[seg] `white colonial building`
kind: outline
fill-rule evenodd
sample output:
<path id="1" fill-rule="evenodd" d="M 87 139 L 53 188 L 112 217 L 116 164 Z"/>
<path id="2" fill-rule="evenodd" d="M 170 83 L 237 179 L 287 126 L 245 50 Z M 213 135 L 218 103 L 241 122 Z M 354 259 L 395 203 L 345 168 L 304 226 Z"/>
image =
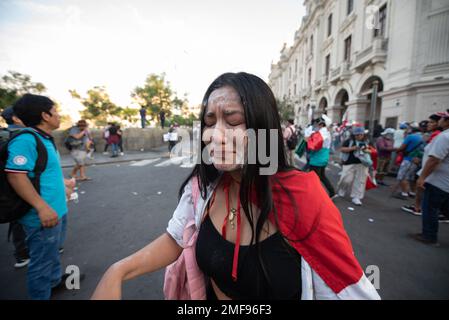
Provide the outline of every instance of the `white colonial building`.
<path id="1" fill-rule="evenodd" d="M 433 112 L 449 109 L 449 0 L 305 0 L 306 14 L 299 29 L 295 33 L 292 47 L 283 46 L 278 64 L 272 64 L 269 78 L 272 89 L 278 99 L 287 99 L 295 106 L 296 122 L 303 126 L 308 123 L 309 108 L 313 110 L 315 117 L 325 112 L 335 122 L 341 122 L 343 114 L 347 111 L 349 120 L 367 124 L 371 114 L 372 98 L 377 96 L 375 103 L 376 108 L 371 117 L 385 127 L 396 127 L 400 121 L 417 121 L 425 119 Z"/>

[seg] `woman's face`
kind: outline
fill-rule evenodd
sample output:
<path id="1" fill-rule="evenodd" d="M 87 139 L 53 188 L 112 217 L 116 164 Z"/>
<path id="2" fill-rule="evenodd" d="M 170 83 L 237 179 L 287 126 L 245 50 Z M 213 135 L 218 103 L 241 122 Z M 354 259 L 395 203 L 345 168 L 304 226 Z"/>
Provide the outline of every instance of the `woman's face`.
<path id="1" fill-rule="evenodd" d="M 246 129 L 245 115 L 239 94 L 232 87 L 226 86 L 213 91 L 209 97 L 207 106 L 204 115 L 204 120 L 205 126 L 202 138 L 206 145 L 206 149 L 215 168 L 222 171 L 234 171 L 241 167 L 246 142 L 245 135 Z"/>
<path id="2" fill-rule="evenodd" d="M 434 120 L 431 119 L 430 118 L 428 122 L 427 129 L 430 133 L 431 132 L 435 131 L 438 127 L 438 122 Z"/>

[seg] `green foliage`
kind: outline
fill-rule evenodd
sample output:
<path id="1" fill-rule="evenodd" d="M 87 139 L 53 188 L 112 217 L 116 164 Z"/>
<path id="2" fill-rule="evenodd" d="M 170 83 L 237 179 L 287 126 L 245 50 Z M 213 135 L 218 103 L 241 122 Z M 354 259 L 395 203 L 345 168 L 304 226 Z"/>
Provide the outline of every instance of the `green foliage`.
<path id="1" fill-rule="evenodd" d="M 286 121 L 290 119 L 294 119 L 295 115 L 293 102 L 288 99 L 285 97 L 281 100 L 276 99 L 276 102 L 278 107 L 278 111 L 280 118 L 281 121 Z"/>
<path id="2" fill-rule="evenodd" d="M 0 82 L 0 112 L 17 101 L 20 97 L 26 93 L 40 94 L 46 91 L 46 87 L 42 83 L 38 82 L 32 82 L 30 76 L 25 74 L 20 73 L 15 71 L 8 71 L 7 74 L 2 76 Z"/>
<path id="3" fill-rule="evenodd" d="M 139 117 L 138 118 L 139 110 L 132 108 L 126 107 L 121 109 L 120 118 L 121 118 L 131 123 L 134 123 L 138 121 Z"/>
<path id="4" fill-rule="evenodd" d="M 93 120 L 97 126 L 101 126 L 105 125 L 116 117 L 120 117 L 123 111 L 123 109 L 111 101 L 109 96 L 104 87 L 97 86 L 87 91 L 87 96 L 83 97 L 74 90 L 69 90 L 69 91 L 73 98 L 79 100 L 85 108 L 81 113 L 81 118 L 88 120 Z"/>
<path id="5" fill-rule="evenodd" d="M 161 110 L 165 111 L 166 117 L 170 117 L 172 113 L 171 111 L 172 103 L 172 96 L 173 92 L 168 81 L 165 80 L 165 74 L 158 75 L 154 74 L 150 74 L 145 80 L 145 84 L 141 87 L 136 87 L 130 96 L 140 105 L 147 109 L 147 114 L 152 120 L 156 120 Z"/>

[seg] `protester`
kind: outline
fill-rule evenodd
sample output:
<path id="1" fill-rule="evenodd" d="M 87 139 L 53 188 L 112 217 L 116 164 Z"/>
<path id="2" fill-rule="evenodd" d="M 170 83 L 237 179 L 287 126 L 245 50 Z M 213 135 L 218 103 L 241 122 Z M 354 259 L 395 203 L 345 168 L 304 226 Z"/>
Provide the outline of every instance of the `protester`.
<path id="1" fill-rule="evenodd" d="M 317 122 L 318 131 L 314 132 L 311 137 L 307 139 L 307 147 L 309 154 L 309 168 L 315 172 L 319 177 L 321 181 L 326 188 L 331 198 L 335 197 L 335 191 L 331 183 L 326 176 L 326 168 L 328 164 L 330 155 L 330 148 L 332 143 L 330 133 L 327 127 L 331 125 L 331 120 L 324 114 Z"/>
<path id="2" fill-rule="evenodd" d="M 426 145 L 424 149 L 424 152 L 421 169 L 417 172 L 417 176 L 420 176 L 423 168 L 428 158 L 428 154 L 432 143 L 437 135 L 441 133 L 441 128 L 439 128 L 438 123 L 441 118 L 438 114 L 434 114 L 429 117 L 427 124 L 427 131 L 430 133 L 426 141 Z M 402 210 L 410 213 L 417 216 L 422 216 L 421 206 L 423 190 L 417 187 L 415 201 L 414 205 L 406 205 L 401 207 Z"/>
<path id="3" fill-rule="evenodd" d="M 146 124 L 146 108 L 143 106 L 141 106 L 141 109 L 139 111 L 141 118 L 141 127 L 144 128 L 145 128 Z"/>
<path id="4" fill-rule="evenodd" d="M 413 193 L 415 177 L 420 165 L 424 147 L 424 143 L 420 129 L 418 124 L 414 123 L 409 126 L 410 132 L 404 140 L 402 146 L 396 151 L 404 153 L 404 157 L 401 163 L 397 176 L 397 184 L 393 188 L 393 196 L 400 199 L 405 200 L 416 195 L 414 191 Z M 399 195 L 395 193 L 398 185 L 402 191 Z"/>
<path id="5" fill-rule="evenodd" d="M 36 141 L 32 134 L 22 134 L 11 141 L 8 146 L 8 157 L 5 169 L 9 182 L 18 195 L 34 207 L 19 220 L 22 225 L 26 234 L 26 240 L 29 251 L 30 259 L 27 281 L 28 287 L 28 293 L 31 299 L 50 299 L 52 291 L 63 286 L 67 275 L 62 276 L 61 264 L 59 254 L 58 246 L 60 242 L 62 218 L 67 215 L 67 210 L 64 180 L 58 153 L 51 133 L 60 126 L 60 117 L 53 102 L 48 97 L 26 94 L 15 103 L 13 108 L 14 112 L 27 128 L 37 134 L 46 149 L 48 157 L 46 168 L 40 177 L 40 195 L 34 188 L 29 178 L 37 160 Z"/>
<path id="6" fill-rule="evenodd" d="M 108 123 L 106 127 L 104 128 L 103 133 L 103 138 L 105 141 L 105 145 L 103 154 L 106 155 L 108 154 L 107 149 L 108 151 L 109 143 L 108 145 L 109 132 L 109 128 L 114 124 L 112 123 Z"/>
<path id="7" fill-rule="evenodd" d="M 70 175 L 73 178 L 80 181 L 88 181 L 92 180 L 90 177 L 86 176 L 86 168 L 87 148 L 90 139 L 88 129 L 87 130 L 88 125 L 85 120 L 79 120 L 76 126 L 72 127 L 69 132 L 69 136 L 70 138 L 69 143 L 71 147 L 71 155 L 75 162 L 75 165 Z M 77 176 L 78 170 L 79 172 L 79 176 Z"/>
<path id="8" fill-rule="evenodd" d="M 111 157 L 118 157 L 119 153 L 119 149 L 118 144 L 120 143 L 120 139 L 119 128 L 117 125 L 113 124 L 109 127 L 108 132 L 108 138 L 107 142 L 109 146 L 110 145 L 112 149 L 112 153 Z"/>
<path id="9" fill-rule="evenodd" d="M 354 204 L 358 206 L 362 205 L 361 200 L 364 198 L 367 176 L 368 178 L 368 166 L 362 163 L 362 159 L 367 151 L 368 153 L 368 144 L 365 135 L 365 130 L 363 127 L 355 126 L 352 130 L 352 137 L 344 142 L 341 149 L 342 154 L 343 166 L 339 183 L 338 182 L 337 192 L 340 197 L 344 197 L 348 191 L 350 191 L 350 195 Z"/>
<path id="10" fill-rule="evenodd" d="M 107 270 L 93 294 L 93 299 L 116 299 L 121 297 L 122 282 L 167 266 L 194 248 L 197 252 L 185 257 L 186 268 L 177 270 L 178 264 L 172 265 L 165 275 L 173 281 L 165 283 L 166 298 L 178 297 L 176 290 L 190 284 L 181 281 L 185 274 L 177 271 L 188 270 L 189 276 L 195 276 L 195 286 L 185 299 L 379 299 L 379 295 L 365 275 L 354 255 L 350 241 L 344 229 L 340 213 L 326 193 L 315 173 L 304 173 L 289 166 L 283 144 L 284 140 L 275 99 L 268 85 L 258 77 L 245 73 L 228 73 L 217 78 L 206 91 L 201 114 L 202 150 L 211 162 L 202 160 L 193 170 L 181 187 L 179 203 L 168 225 L 167 232 L 133 255 L 116 263 Z M 278 153 L 273 156 L 272 165 L 276 164 L 275 174 L 264 175 L 264 165 L 256 158 L 256 164 L 238 164 L 234 155 L 237 151 L 234 139 L 226 139 L 225 130 L 231 130 L 235 137 L 249 130 L 272 129 L 278 132 L 277 139 L 269 143 L 278 143 Z M 185 236 L 191 227 L 194 234 L 193 239 Z M 223 163 L 223 154 L 234 161 Z M 254 141 L 244 139 L 247 143 L 259 143 L 257 135 Z M 234 150 L 228 156 L 224 150 Z"/>
<path id="11" fill-rule="evenodd" d="M 395 150 L 393 146 L 394 142 L 393 140 L 395 131 L 394 129 L 388 128 L 382 132 L 380 137 L 376 141 L 376 146 L 378 153 L 378 160 L 376 180 L 379 185 L 387 186 L 384 181 L 384 177 L 388 174 L 389 170 L 389 166 L 391 161 L 391 153 Z"/>
<path id="12" fill-rule="evenodd" d="M 176 144 L 177 144 L 178 140 L 178 132 L 177 127 L 175 124 L 171 124 L 168 131 L 169 135 L 169 142 L 168 149 L 170 153 Z"/>
<path id="13" fill-rule="evenodd" d="M 297 140 L 298 142 L 296 130 L 294 124 L 294 120 L 290 118 L 287 122 L 287 125 L 284 131 L 283 135 L 288 157 L 287 158 L 290 165 L 294 167 L 295 165 L 295 154 L 294 152 L 296 148 Z"/>
<path id="14" fill-rule="evenodd" d="M 119 141 L 117 145 L 119 151 L 119 155 L 122 156 L 124 155 L 123 142 L 123 132 L 120 125 L 116 125 L 117 129 L 117 134 L 119 137 Z"/>
<path id="15" fill-rule="evenodd" d="M 439 125 L 443 131 L 433 141 L 428 152 L 428 158 L 417 183 L 418 188 L 424 189 L 422 205 L 422 232 L 418 234 L 413 235 L 414 239 L 427 244 L 438 245 L 438 215 L 443 205 L 449 203 L 449 112 L 441 112 L 436 115 L 440 116 Z"/>

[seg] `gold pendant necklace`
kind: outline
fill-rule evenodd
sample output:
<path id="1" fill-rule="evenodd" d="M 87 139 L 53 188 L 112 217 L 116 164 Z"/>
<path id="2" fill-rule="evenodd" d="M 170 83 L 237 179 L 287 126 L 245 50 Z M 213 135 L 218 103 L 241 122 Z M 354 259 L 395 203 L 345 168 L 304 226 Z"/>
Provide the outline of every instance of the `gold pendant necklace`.
<path id="1" fill-rule="evenodd" d="M 236 214 L 236 210 L 235 208 L 231 208 L 230 211 L 229 217 L 229 221 L 231 225 L 232 229 L 236 228 L 235 227 L 235 222 L 234 222 Z"/>

